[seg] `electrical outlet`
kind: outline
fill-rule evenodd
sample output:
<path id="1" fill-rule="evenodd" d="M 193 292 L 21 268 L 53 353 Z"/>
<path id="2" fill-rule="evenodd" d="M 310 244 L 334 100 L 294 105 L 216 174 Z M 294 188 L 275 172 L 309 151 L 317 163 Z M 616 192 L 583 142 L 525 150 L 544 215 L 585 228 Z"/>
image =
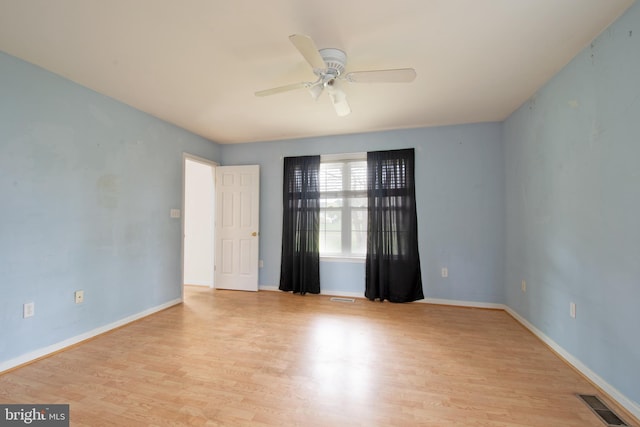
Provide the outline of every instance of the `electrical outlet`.
<path id="1" fill-rule="evenodd" d="M 170 218 L 180 218 L 181 216 L 181 210 L 179 209 L 170 209 Z"/>
<path id="2" fill-rule="evenodd" d="M 574 302 L 570 302 L 570 317 L 572 318 L 576 318 L 576 304 Z"/>
<path id="3" fill-rule="evenodd" d="M 523 293 L 526 292 L 526 281 L 524 280 L 522 280 L 521 285 L 521 289 Z"/>
<path id="4" fill-rule="evenodd" d="M 76 305 L 77 304 L 79 304 L 83 302 L 84 300 L 84 294 L 83 290 L 77 290 L 79 291 L 75 291 L 74 296 Z"/>
<path id="5" fill-rule="evenodd" d="M 34 316 L 35 312 L 35 307 L 34 302 L 28 302 L 30 303 L 25 303 L 23 306 L 23 318 L 26 318 Z"/>
<path id="6" fill-rule="evenodd" d="M 447 278 L 448 276 L 448 269 L 447 267 L 443 267 L 441 270 L 441 275 L 443 278 Z"/>

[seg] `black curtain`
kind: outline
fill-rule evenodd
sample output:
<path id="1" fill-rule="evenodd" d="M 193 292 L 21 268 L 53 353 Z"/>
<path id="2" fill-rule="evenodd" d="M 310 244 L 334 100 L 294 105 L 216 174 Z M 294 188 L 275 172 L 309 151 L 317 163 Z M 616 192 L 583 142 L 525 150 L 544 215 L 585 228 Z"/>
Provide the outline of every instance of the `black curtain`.
<path id="1" fill-rule="evenodd" d="M 414 175 L 415 165 L 413 149 L 371 152 L 367 153 L 368 187 L 368 221 L 365 296 L 371 300 L 378 299 L 382 301 L 386 299 L 392 302 L 409 302 L 424 298 L 422 287 L 421 272 L 418 249 L 418 237 Z"/>
<path id="2" fill-rule="evenodd" d="M 308 292 L 316 294 L 320 293 L 319 255 L 319 235 L 320 191 L 319 182 L 320 156 L 305 156 L 301 157 L 288 157 L 284 159 L 283 212 L 281 270 L 279 290 L 292 291 L 303 295 Z"/>

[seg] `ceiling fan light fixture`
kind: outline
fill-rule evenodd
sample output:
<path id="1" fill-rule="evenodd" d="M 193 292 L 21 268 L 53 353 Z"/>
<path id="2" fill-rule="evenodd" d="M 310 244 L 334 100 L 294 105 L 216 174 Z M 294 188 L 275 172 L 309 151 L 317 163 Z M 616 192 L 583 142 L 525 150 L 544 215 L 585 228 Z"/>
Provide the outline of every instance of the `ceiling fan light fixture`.
<path id="1" fill-rule="evenodd" d="M 336 102 L 333 104 L 334 106 L 335 111 L 338 116 L 343 117 L 348 115 L 352 112 L 351 111 L 349 104 L 345 100 L 340 102 Z"/>
<path id="2" fill-rule="evenodd" d="M 323 90 L 323 85 L 321 84 L 315 84 L 309 88 L 309 93 L 310 91 L 311 97 L 315 100 L 317 100 L 321 94 Z"/>
<path id="3" fill-rule="evenodd" d="M 329 87 L 328 94 L 334 107 L 335 111 L 337 115 L 343 117 L 349 115 L 351 111 L 350 107 L 346 99 L 346 94 L 341 90 Z"/>

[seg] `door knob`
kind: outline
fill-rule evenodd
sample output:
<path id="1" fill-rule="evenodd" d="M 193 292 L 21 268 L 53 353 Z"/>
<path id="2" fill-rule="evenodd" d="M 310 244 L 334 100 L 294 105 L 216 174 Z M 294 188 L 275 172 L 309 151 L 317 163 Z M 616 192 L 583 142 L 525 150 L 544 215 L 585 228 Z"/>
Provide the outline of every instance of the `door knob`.
<path id="1" fill-rule="evenodd" d="M 252 232 L 252 236 L 254 237 L 257 236 L 257 232 Z"/>

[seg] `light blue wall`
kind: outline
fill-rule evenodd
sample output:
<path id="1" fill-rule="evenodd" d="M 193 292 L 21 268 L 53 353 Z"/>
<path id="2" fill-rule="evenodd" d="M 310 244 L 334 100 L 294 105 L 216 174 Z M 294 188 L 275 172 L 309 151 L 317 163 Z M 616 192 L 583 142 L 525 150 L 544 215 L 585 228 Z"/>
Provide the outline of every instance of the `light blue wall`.
<path id="1" fill-rule="evenodd" d="M 386 132 L 223 146 L 222 164 L 261 164 L 261 228 L 260 255 L 264 262 L 259 281 L 261 286 L 277 286 L 279 282 L 281 241 L 283 157 L 300 155 L 345 153 L 404 148 L 415 148 L 419 242 L 425 297 L 434 298 L 499 303 L 503 302 L 503 260 L 504 166 L 500 124 L 492 123 Z M 364 293 L 364 265 L 355 263 L 321 262 L 321 287 L 323 292 Z M 449 268 L 449 276 L 446 280 L 440 277 L 440 267 Z"/>
<path id="2" fill-rule="evenodd" d="M 185 151 L 219 161 L 220 147 L 203 139 L 8 55 L 0 53 L 0 270 L 0 363 L 178 298 L 181 294 L 180 259 L 180 220 L 168 218 L 170 209 L 182 207 L 182 153 Z M 31 301 L 35 302 L 35 317 L 22 319 L 22 304 Z M 73 292 L 78 289 L 85 290 L 85 303 L 74 305 Z"/>
<path id="3" fill-rule="evenodd" d="M 503 127 L 506 167 L 506 259 L 505 280 L 507 304 L 610 384 L 636 403 L 640 401 L 640 200 L 640 4 L 636 4 L 505 122 Z M 570 301 L 577 303 L 577 318 L 569 317 Z M 522 279 L 527 280 L 527 293 L 520 292 Z"/>

